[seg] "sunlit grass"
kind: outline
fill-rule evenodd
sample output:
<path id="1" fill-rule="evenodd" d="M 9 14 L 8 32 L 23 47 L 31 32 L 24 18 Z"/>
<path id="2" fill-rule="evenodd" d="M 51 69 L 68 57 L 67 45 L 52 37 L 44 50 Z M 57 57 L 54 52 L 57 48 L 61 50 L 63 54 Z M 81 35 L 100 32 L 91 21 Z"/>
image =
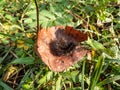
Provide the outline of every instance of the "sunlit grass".
<path id="1" fill-rule="evenodd" d="M 13 90 L 11 89 L 20 90 L 79 90 L 83 89 L 90 90 L 119 90 L 120 88 L 120 4 L 119 0 L 113 0 L 93 1 L 89 0 L 85 1 L 73 0 L 43 0 L 38 2 L 40 15 L 40 24 L 44 27 L 59 25 L 63 25 L 64 26 L 69 25 L 80 30 L 87 32 L 89 35 L 89 39 L 83 43 L 91 52 L 91 60 L 88 60 L 86 56 L 83 61 L 78 63 L 64 71 L 59 73 L 51 71 L 41 60 L 34 52 L 34 44 L 36 40 L 36 13 L 35 9 L 34 2 L 30 0 L 18 0 L 14 2 L 2 0 L 0 2 L 1 7 L 0 8 L 0 90 Z"/>

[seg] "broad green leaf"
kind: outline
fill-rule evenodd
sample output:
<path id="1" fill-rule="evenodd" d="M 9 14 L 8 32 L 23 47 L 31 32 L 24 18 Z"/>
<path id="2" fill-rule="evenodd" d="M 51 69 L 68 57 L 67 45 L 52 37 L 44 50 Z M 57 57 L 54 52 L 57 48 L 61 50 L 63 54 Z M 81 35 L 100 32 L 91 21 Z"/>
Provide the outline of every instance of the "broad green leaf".
<path id="1" fill-rule="evenodd" d="M 36 18 L 36 13 L 35 15 L 36 10 L 32 10 L 26 13 L 29 17 L 31 19 L 35 20 Z M 26 19 L 25 17 L 24 19 Z"/>
<path id="2" fill-rule="evenodd" d="M 30 18 L 28 18 L 23 21 L 28 24 L 29 24 L 33 22 L 34 21 Z"/>
<path id="3" fill-rule="evenodd" d="M 35 59 L 31 57 L 23 57 L 25 58 L 21 58 L 15 59 L 15 60 L 10 63 L 12 64 L 34 64 L 34 61 Z"/>
<path id="4" fill-rule="evenodd" d="M 88 44 L 95 50 L 105 50 L 105 46 L 104 48 L 103 44 L 99 43 L 99 42 L 92 39 L 88 39 L 87 41 L 87 45 Z"/>
<path id="5" fill-rule="evenodd" d="M 9 42 L 6 38 L 2 38 L 1 40 L 5 45 L 8 44 L 9 44 Z"/>
<path id="6" fill-rule="evenodd" d="M 92 12 L 93 13 L 94 12 L 94 8 L 92 6 L 88 5 L 86 7 L 85 5 L 85 10 L 87 13 L 91 13 Z"/>
<path id="7" fill-rule="evenodd" d="M 79 71 L 72 71 L 70 74 L 71 78 L 73 82 L 78 83 L 80 81 L 81 77 L 81 74 L 80 76 Z"/>
<path id="8" fill-rule="evenodd" d="M 56 90 L 61 90 L 62 85 L 61 84 L 62 80 L 62 76 L 59 76 L 57 81 L 56 82 Z"/>
<path id="9" fill-rule="evenodd" d="M 55 20 L 56 19 L 54 15 L 55 14 L 53 14 L 50 12 L 46 10 L 42 10 L 40 13 L 40 15 L 50 19 Z"/>
<path id="10" fill-rule="evenodd" d="M 13 17 L 11 15 L 7 14 L 6 13 L 5 17 L 10 20 L 13 20 Z"/>
<path id="11" fill-rule="evenodd" d="M 38 81 L 39 85 L 38 88 L 43 84 L 44 84 L 50 80 L 53 76 L 53 72 L 51 71 L 49 72 Z"/>

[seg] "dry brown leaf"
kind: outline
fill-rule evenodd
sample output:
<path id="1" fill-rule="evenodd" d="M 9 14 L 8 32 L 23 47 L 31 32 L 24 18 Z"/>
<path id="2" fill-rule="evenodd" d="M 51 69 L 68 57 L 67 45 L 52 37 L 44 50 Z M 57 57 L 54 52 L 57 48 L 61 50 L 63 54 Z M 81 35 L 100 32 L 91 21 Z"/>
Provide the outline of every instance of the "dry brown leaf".
<path id="1" fill-rule="evenodd" d="M 35 46 L 35 50 L 37 54 L 48 67 L 53 71 L 59 72 L 63 71 L 69 67 L 73 65 L 77 62 L 83 59 L 85 55 L 86 55 L 88 51 L 85 47 L 78 45 L 78 42 L 71 35 L 67 35 L 65 32 L 65 28 L 62 26 L 57 26 L 55 27 L 47 27 L 49 28 L 39 30 L 38 34 L 38 38 L 36 43 Z"/>

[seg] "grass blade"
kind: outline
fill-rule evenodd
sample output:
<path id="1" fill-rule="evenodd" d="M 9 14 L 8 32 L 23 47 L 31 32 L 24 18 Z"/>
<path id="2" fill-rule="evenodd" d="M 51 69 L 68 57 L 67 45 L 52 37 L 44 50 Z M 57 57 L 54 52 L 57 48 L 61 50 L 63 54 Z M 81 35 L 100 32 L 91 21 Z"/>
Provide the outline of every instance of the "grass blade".
<path id="1" fill-rule="evenodd" d="M 108 78 L 97 84 L 97 86 L 101 86 L 115 81 L 118 80 L 120 80 L 120 75 L 119 75 L 112 77 Z"/>
<path id="2" fill-rule="evenodd" d="M 95 67 L 94 73 L 93 74 L 91 78 L 91 82 L 90 85 L 89 90 L 94 90 L 95 87 L 97 83 L 100 76 L 101 71 L 102 69 L 103 57 L 101 55 L 98 59 L 98 61 Z"/>
<path id="3" fill-rule="evenodd" d="M 3 57 L 4 58 L 0 58 L 0 65 L 8 55 L 12 48 L 12 46 Z"/>
<path id="4" fill-rule="evenodd" d="M 4 89 L 2 90 L 14 90 L 6 84 L 4 83 L 0 80 L 0 87 L 1 85 Z"/>
<path id="5" fill-rule="evenodd" d="M 84 78 L 85 68 L 85 64 L 86 60 L 83 61 L 82 72 L 82 80 L 81 78 L 82 82 L 81 80 L 81 86 L 82 90 L 84 90 Z"/>
<path id="6" fill-rule="evenodd" d="M 32 68 L 32 70 L 28 70 L 25 74 L 18 86 L 16 90 L 20 90 L 20 89 L 26 80 L 26 78 L 27 80 L 29 76 L 33 70 Z"/>

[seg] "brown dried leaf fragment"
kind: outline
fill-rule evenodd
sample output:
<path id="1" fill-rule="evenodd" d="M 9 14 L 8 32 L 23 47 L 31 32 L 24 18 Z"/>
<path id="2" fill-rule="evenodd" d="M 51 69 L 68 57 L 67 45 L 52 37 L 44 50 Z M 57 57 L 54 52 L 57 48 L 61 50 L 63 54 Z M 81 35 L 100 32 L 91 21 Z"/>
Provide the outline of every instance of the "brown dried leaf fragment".
<path id="1" fill-rule="evenodd" d="M 77 62 L 83 59 L 86 54 L 87 54 L 88 50 L 84 47 L 78 45 L 78 39 L 77 37 L 77 41 L 75 35 L 70 35 L 67 33 L 66 32 L 65 28 L 62 26 L 57 26 L 55 27 L 50 27 L 52 28 L 48 27 L 49 28 L 39 30 L 38 34 L 38 38 L 36 43 L 35 46 L 35 50 L 37 54 L 48 67 L 53 71 L 59 72 L 63 71 Z M 85 35 L 85 39 L 86 41 L 86 37 Z M 84 41 L 83 39 L 80 40 Z M 81 32 L 80 33 L 81 35 Z"/>

